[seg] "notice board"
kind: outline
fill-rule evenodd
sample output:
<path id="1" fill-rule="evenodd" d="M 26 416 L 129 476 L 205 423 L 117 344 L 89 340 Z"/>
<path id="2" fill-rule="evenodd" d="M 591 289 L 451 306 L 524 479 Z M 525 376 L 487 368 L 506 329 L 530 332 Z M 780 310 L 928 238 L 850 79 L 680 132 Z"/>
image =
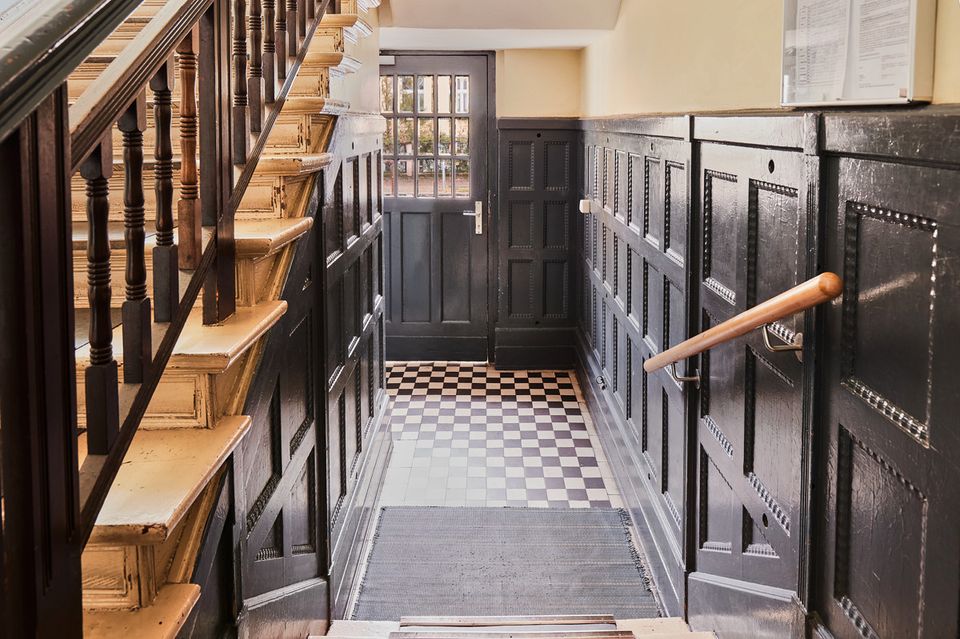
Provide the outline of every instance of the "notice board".
<path id="1" fill-rule="evenodd" d="M 896 104 L 928 101 L 932 99 L 936 0 L 784 0 L 784 21 L 781 100 L 783 106 L 811 106 L 863 104 Z"/>

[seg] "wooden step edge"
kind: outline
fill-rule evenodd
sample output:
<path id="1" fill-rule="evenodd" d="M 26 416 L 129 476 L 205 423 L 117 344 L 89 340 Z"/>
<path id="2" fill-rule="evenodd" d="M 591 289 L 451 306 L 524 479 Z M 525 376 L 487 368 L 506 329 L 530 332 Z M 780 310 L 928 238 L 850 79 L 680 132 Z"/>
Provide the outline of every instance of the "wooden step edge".
<path id="1" fill-rule="evenodd" d="M 277 323 L 287 310 L 287 302 L 282 300 L 266 301 L 251 307 L 238 307 L 235 313 L 221 324 L 204 325 L 202 321 L 202 308 L 194 308 L 183 329 L 167 366 L 167 370 L 176 370 L 202 374 L 218 374 L 225 371 L 244 354 L 271 328 Z M 89 365 L 89 344 L 85 344 L 76 350 L 76 364 L 78 377 Z M 113 338 L 114 357 L 121 365 L 123 360 L 122 343 L 122 325 L 114 329 Z M 166 326 L 154 325 L 154 345 L 159 343 Z"/>
<path id="2" fill-rule="evenodd" d="M 131 611 L 83 611 L 83 638 L 88 639 L 128 639 L 136 637 L 148 637 L 152 639 L 175 639 L 200 597 L 200 586 L 195 584 L 167 584 L 162 587 L 153 603 L 148 607 Z"/>
<path id="3" fill-rule="evenodd" d="M 618 629 L 630 631 L 638 636 L 655 635 L 660 639 L 661 635 L 666 634 L 689 633 L 690 631 L 686 622 L 681 617 L 662 617 L 656 618 L 619 619 L 616 623 Z"/>
<path id="4" fill-rule="evenodd" d="M 609 624 L 617 623 L 612 615 L 546 615 L 512 616 L 401 616 L 399 624 L 401 628 L 409 626 L 428 627 L 432 626 L 449 627 L 519 626 L 556 625 Z"/>
<path id="5" fill-rule="evenodd" d="M 222 417 L 213 428 L 181 428 L 138 430 L 100 513 L 88 543 L 98 545 L 122 545 L 143 546 L 163 543 L 188 513 L 191 507 L 249 430 L 253 420 L 248 415 Z M 80 465 L 87 458 L 86 433 L 78 438 Z"/>
<path id="6" fill-rule="evenodd" d="M 327 631 L 326 637 L 334 637 L 338 639 L 346 639 L 352 637 L 364 637 L 367 639 L 379 638 L 380 639 L 387 637 L 390 632 L 398 631 L 400 627 L 399 623 L 395 621 L 371 621 L 349 620 L 334 620 L 331 624 Z"/>
<path id="7" fill-rule="evenodd" d="M 313 225 L 314 219 L 310 217 L 298 218 L 274 218 L 259 220 L 236 220 L 235 225 L 235 238 L 237 255 L 238 259 L 249 259 L 261 257 L 271 254 L 301 237 L 309 232 Z"/>
<path id="8" fill-rule="evenodd" d="M 367 37 L 373 34 L 373 30 L 369 23 L 358 14 L 354 13 L 340 13 L 336 14 L 325 14 L 321 20 L 320 27 L 337 27 L 351 30 L 353 35 L 360 37 Z"/>
<path id="9" fill-rule="evenodd" d="M 291 96 L 286 99 L 283 105 L 281 113 L 284 114 L 307 115 L 330 115 L 339 116 L 348 111 L 350 107 L 350 103 L 346 101 L 317 96 Z"/>
<path id="10" fill-rule="evenodd" d="M 328 51 L 322 50 L 321 51 L 311 50 L 307 54 L 301 68 L 301 72 L 306 74 L 315 73 L 320 69 L 324 68 L 343 73 L 353 73 L 361 68 L 362 63 L 356 58 L 341 52 Z"/>
<path id="11" fill-rule="evenodd" d="M 269 155 L 261 157 L 257 165 L 256 172 L 261 175 L 267 175 L 288 177 L 308 175 L 319 171 L 330 165 L 333 160 L 333 155 L 329 153 L 320 153 L 318 154 L 288 155 Z"/>
<path id="12" fill-rule="evenodd" d="M 637 639 L 632 632 L 617 630 L 594 630 L 518 631 L 511 630 L 479 631 L 460 628 L 452 631 L 438 628 L 427 630 L 406 631 L 402 630 L 390 633 L 387 639 L 545 639 Z"/>

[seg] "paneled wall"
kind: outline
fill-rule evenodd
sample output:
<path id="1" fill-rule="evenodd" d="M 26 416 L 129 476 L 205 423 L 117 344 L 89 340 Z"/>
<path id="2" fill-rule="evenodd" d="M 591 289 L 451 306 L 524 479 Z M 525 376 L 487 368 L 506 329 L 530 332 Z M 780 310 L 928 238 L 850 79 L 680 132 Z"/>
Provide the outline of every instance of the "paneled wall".
<path id="1" fill-rule="evenodd" d="M 579 217 L 582 230 L 582 356 L 589 377 L 606 400 L 605 445 L 631 510 L 645 536 L 644 545 L 652 559 L 651 567 L 669 613 L 681 613 L 688 550 L 686 545 L 691 436 L 688 425 L 689 396 L 663 371 L 648 376 L 641 368 L 645 359 L 685 339 L 690 331 L 688 268 L 692 260 L 690 217 L 691 148 L 689 119 L 683 116 L 645 122 L 634 132 L 624 132 L 606 123 L 588 123 L 584 136 L 584 189 L 591 211 Z"/>
<path id="2" fill-rule="evenodd" d="M 236 528 L 240 554 L 240 586 L 243 599 L 243 627 L 250 637 L 288 632 L 312 621 L 342 616 L 353 584 L 389 450 L 389 435 L 383 427 L 386 398 L 384 379 L 383 260 L 380 175 L 382 121 L 379 117 L 341 116 L 329 148 L 338 158 L 317 177 L 307 213 L 316 219 L 310 236 L 298 243 L 281 296 L 290 307 L 268 341 L 244 410 L 255 419 L 252 429 L 235 461 Z"/>
<path id="3" fill-rule="evenodd" d="M 876 113 L 809 113 L 715 117 L 667 117 L 583 122 L 581 193 L 590 201 L 589 214 L 579 215 L 578 350 L 580 379 L 625 503 L 636 521 L 659 593 L 669 614 L 686 614 L 693 628 L 715 630 L 719 637 L 801 637 L 819 623 L 835 637 L 955 636 L 960 602 L 960 513 L 949 504 L 960 476 L 955 423 L 960 401 L 950 364 L 960 352 L 960 342 L 949 337 L 960 324 L 960 234 L 959 112 L 937 108 Z M 668 370 L 645 374 L 643 360 L 827 269 L 844 278 L 843 299 L 769 326 L 770 342 L 802 344 L 800 351 L 771 351 L 756 331 L 677 366 L 677 374 L 700 377 L 698 382 L 677 382 Z"/>
<path id="4" fill-rule="evenodd" d="M 569 367 L 574 363 L 573 339 L 576 322 L 575 296 L 578 265 L 573 258 L 578 235 L 577 182 L 579 157 L 578 132 L 570 128 L 574 120 L 501 120 L 499 129 L 499 205 L 495 239 L 498 257 L 497 298 L 497 316 L 495 328 L 495 358 L 499 367 L 537 366 L 542 367 Z"/>

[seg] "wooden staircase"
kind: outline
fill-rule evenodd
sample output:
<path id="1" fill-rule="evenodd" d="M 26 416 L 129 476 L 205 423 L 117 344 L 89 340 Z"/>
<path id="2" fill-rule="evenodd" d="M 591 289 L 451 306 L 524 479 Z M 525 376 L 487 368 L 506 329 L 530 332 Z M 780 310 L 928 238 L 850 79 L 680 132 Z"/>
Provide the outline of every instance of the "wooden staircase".
<path id="1" fill-rule="evenodd" d="M 566 616 L 450 617 L 402 617 L 399 622 L 365 621 L 334 621 L 326 636 L 341 639 L 644 639 L 713 639 L 713 632 L 692 632 L 682 618 L 664 618 L 619 620 L 610 615 L 572 615 Z"/>
<path id="2" fill-rule="evenodd" d="M 236 312 L 224 321 L 205 325 L 199 299 L 184 327 L 98 517 L 82 556 L 83 578 L 84 637 L 175 637 L 200 597 L 200 587 L 190 582 L 206 523 L 225 473 L 224 464 L 251 426 L 251 418 L 242 414 L 246 393 L 257 366 L 260 343 L 287 310 L 287 303 L 278 299 L 290 265 L 294 245 L 312 229 L 313 217 L 305 217 L 317 174 L 336 160 L 327 150 L 338 117 L 349 111 L 349 105 L 336 97 L 359 62 L 344 53 L 344 45 L 372 32 L 361 16 L 379 1 L 343 2 L 346 14 L 323 16 L 293 83 L 294 90 L 283 104 L 237 210 L 234 231 L 236 251 Z M 114 357 L 123 371 L 124 341 L 121 308 L 125 300 L 124 267 L 127 262 L 124 221 L 124 138 L 113 128 L 113 176 L 109 178 L 109 233 Z M 75 304 L 78 418 L 81 430 L 87 425 L 83 375 L 91 359 L 84 326 L 91 321 L 87 294 L 88 206 L 85 198 L 73 198 L 73 251 Z M 68 95 L 72 105 L 168 4 L 167 0 L 146 0 L 69 76 Z M 171 93 L 174 183 L 185 165 L 178 138 L 190 124 L 183 116 L 178 92 Z M 146 89 L 144 149 L 152 149 L 155 142 L 155 92 Z M 145 246 L 147 296 L 154 298 L 152 253 L 157 237 L 148 222 Z M 144 185 L 155 183 L 157 163 L 144 161 Z M 119 393 L 121 411 L 134 392 L 121 376 Z M 146 187 L 145 218 L 154 220 L 156 204 Z M 167 325 L 152 323 L 155 349 Z M 86 433 L 80 435 L 80 464 L 87 460 Z M 84 192 L 84 181 L 79 174 L 73 177 L 75 194 Z M 190 271 L 180 271 L 180 295 L 190 280 Z M 174 192 L 174 203 L 185 196 L 183 187 Z"/>

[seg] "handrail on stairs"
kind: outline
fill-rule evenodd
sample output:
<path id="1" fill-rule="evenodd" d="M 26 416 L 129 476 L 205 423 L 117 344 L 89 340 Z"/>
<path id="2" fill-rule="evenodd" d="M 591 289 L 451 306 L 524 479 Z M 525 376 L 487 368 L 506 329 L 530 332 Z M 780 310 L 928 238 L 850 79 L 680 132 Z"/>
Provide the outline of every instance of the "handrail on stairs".
<path id="1" fill-rule="evenodd" d="M 766 329 L 767 325 L 832 300 L 841 294 L 843 285 L 840 277 L 830 272 L 825 272 L 696 335 L 667 350 L 652 357 L 644 362 L 643 369 L 648 373 L 670 366 L 746 334 L 757 329 Z M 680 381 L 697 381 L 699 377 L 684 378 L 679 376 L 671 369 L 673 376 Z M 772 350 L 782 348 L 770 346 Z M 787 347 L 794 351 L 796 347 Z M 768 339 L 765 331 L 764 340 Z"/>
<path id="2" fill-rule="evenodd" d="M 88 362 L 80 392 L 85 396 L 85 434 L 88 452 L 77 476 L 79 511 L 75 537 L 81 546 L 86 542 L 196 301 L 202 296 L 204 324 L 224 322 L 234 313 L 236 304 L 234 217 L 324 14 L 332 10 L 332 0 L 165 0 L 146 4 L 138 0 L 75 0 L 67 6 L 59 0 L 37 0 L 31 11 L 0 31 L 0 51 L 5 53 L 0 78 L 0 141 L 30 134 L 54 103 L 58 120 L 50 135 L 57 144 L 20 156 L 23 165 L 13 170 L 47 176 L 55 166 L 68 179 L 43 186 L 67 196 L 56 223 L 68 241 L 85 242 L 89 309 Z M 119 372 L 113 342 L 115 327 L 112 280 L 126 283 L 122 313 L 123 365 Z M 130 16 L 139 29 L 122 50 L 97 48 Z M 70 192 L 74 201 L 86 203 L 86 232 L 71 238 Z M 126 255 L 125 273 L 111 265 L 111 250 L 121 243 Z M 151 295 L 145 236 L 154 233 Z M 122 173 L 122 206 L 116 205 L 114 173 Z M 59 291 L 72 306 L 73 294 L 68 285 Z M 148 202 L 155 209 L 156 219 L 144 219 Z M 153 148 L 144 148 L 145 132 L 153 135 Z M 179 131 L 174 130 L 174 108 L 179 108 Z M 71 175 L 81 179 L 85 189 L 71 183 Z M 122 238 L 116 229 L 122 211 Z M 76 101 L 67 108 L 71 87 Z M 152 166 L 152 180 L 144 171 Z"/>

